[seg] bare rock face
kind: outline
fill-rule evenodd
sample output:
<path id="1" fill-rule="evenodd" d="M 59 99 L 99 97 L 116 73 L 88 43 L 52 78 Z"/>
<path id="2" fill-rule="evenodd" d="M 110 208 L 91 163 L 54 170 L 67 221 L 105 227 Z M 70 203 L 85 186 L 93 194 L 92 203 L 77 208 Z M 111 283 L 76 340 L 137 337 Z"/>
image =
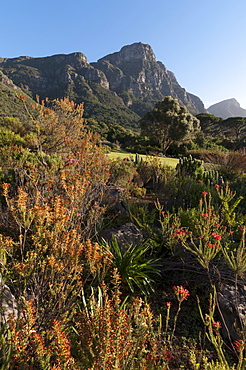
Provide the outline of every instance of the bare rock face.
<path id="1" fill-rule="evenodd" d="M 65 90 L 69 84 L 79 85 L 83 81 L 88 80 L 98 84 L 107 89 L 109 86 L 107 79 L 103 72 L 92 67 L 84 54 L 78 52 L 70 54 L 60 54 L 42 58 L 38 58 L 22 57 L 10 59 L 0 59 L 0 66 L 7 75 L 10 78 L 18 85 L 23 85 L 35 94 L 49 96 L 50 94 L 52 98 L 59 97 L 59 89 Z M 76 78 L 79 76 L 83 76 L 83 80 Z"/>
<path id="2" fill-rule="evenodd" d="M 0 70 L 0 83 L 2 83 L 6 85 L 11 87 L 12 88 L 16 90 L 18 90 L 18 87 L 15 85 L 14 84 L 12 80 L 10 79 Z"/>
<path id="3" fill-rule="evenodd" d="M 110 54 L 100 59 L 101 60 L 98 61 L 107 60 L 114 65 L 121 64 L 123 64 L 127 62 L 131 62 L 135 60 L 147 60 L 155 62 L 156 61 L 156 57 L 150 45 L 144 44 L 140 42 L 136 43 L 122 47 L 120 51 L 112 54 Z"/>
<path id="4" fill-rule="evenodd" d="M 91 63 L 96 68 L 102 70 L 105 74 L 109 82 L 109 88 L 114 91 L 120 96 L 126 92 L 133 95 L 137 99 L 142 101 L 151 100 L 156 102 L 163 99 L 166 96 L 171 96 L 178 99 L 182 105 L 186 105 L 192 113 L 205 112 L 204 106 L 201 100 L 197 97 L 189 93 L 183 88 L 178 83 L 175 76 L 172 72 L 167 70 L 163 63 L 156 61 L 156 57 L 150 45 L 139 43 L 135 43 L 131 45 L 125 46 L 118 52 L 111 54 L 99 59 L 97 63 Z M 134 103 L 131 108 L 134 109 Z"/>

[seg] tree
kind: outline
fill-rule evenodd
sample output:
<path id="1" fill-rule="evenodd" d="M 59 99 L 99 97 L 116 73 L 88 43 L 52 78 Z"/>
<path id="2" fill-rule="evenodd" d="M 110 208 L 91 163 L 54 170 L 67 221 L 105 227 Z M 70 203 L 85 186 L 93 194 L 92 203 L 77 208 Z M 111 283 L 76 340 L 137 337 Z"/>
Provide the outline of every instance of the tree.
<path id="1" fill-rule="evenodd" d="M 164 99 L 156 104 L 152 111 L 146 113 L 140 121 L 141 130 L 142 134 L 154 139 L 160 144 L 164 154 L 173 142 L 174 143 L 179 144 L 192 138 L 196 133 L 200 131 L 200 121 L 195 117 L 189 113 L 186 107 L 180 106 L 178 100 L 174 99 L 170 96 L 168 96 Z"/>
<path id="2" fill-rule="evenodd" d="M 218 126 L 219 125 L 220 125 L 223 120 L 221 117 L 217 117 L 212 114 L 208 113 L 200 113 L 196 115 L 196 118 L 199 119 L 202 131 L 208 133 L 213 133 Z"/>
<path id="3" fill-rule="evenodd" d="M 246 135 L 246 129 L 245 125 L 246 121 L 246 117 L 230 117 L 226 119 L 225 119 L 223 123 L 226 130 L 227 128 L 227 136 L 232 139 L 234 139 L 238 141 L 240 140 L 244 140 Z"/>

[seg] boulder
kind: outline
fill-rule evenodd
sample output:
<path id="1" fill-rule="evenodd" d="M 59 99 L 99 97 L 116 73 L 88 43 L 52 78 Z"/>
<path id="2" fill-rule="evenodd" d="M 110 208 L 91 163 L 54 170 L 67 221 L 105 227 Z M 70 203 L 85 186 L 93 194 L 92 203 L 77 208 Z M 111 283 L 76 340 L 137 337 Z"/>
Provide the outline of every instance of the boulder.
<path id="1" fill-rule="evenodd" d="M 223 338 L 233 342 L 239 339 L 242 339 L 240 334 L 244 328 L 246 309 L 246 285 L 240 285 L 237 290 L 236 287 L 232 285 L 224 285 L 217 294 L 217 298 L 219 306 L 219 310 L 221 315 L 222 333 Z"/>
<path id="2" fill-rule="evenodd" d="M 0 277 L 0 301 L 1 306 L 0 315 L 0 323 L 5 323 L 10 319 L 8 318 L 12 317 L 17 320 L 18 316 L 18 309 L 16 299 L 12 293 L 11 292 L 9 288 L 3 281 L 1 275 Z"/>
<path id="3" fill-rule="evenodd" d="M 117 240 L 118 244 L 126 248 L 127 248 L 131 245 L 136 244 L 138 244 L 144 240 L 144 235 L 143 233 L 137 226 L 130 222 L 129 222 L 124 225 L 118 228 L 114 229 L 106 229 L 100 233 L 102 238 L 110 242 L 111 242 L 113 237 Z"/>

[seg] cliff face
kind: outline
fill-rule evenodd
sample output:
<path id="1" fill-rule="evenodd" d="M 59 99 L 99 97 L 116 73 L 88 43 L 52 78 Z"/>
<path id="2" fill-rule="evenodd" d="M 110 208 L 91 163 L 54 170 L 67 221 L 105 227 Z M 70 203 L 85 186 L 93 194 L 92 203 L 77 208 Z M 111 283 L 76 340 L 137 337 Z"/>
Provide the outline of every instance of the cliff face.
<path id="1" fill-rule="evenodd" d="M 36 58 L 24 57 L 0 60 L 0 67 L 6 75 L 12 79 L 17 85 L 23 85 L 34 93 L 43 95 L 44 93 L 48 94 L 61 88 L 62 90 L 67 88 L 67 85 L 71 84 L 78 85 L 86 80 L 93 82 L 98 83 L 105 88 L 108 88 L 108 82 L 103 72 L 97 70 L 90 65 L 85 55 L 81 53 L 74 53 L 67 55 L 62 54 L 41 58 Z"/>
<path id="2" fill-rule="evenodd" d="M 156 102 L 168 95 L 178 99 L 182 105 L 186 105 L 192 113 L 205 112 L 204 106 L 201 100 L 197 97 L 189 93 L 179 85 L 174 74 L 166 69 L 162 62 L 157 61 L 151 46 L 140 43 L 136 43 L 128 46 L 125 46 L 118 52 L 111 54 L 99 59 L 97 63 L 91 63 L 94 67 L 104 72 L 109 82 L 109 88 L 120 96 L 123 96 L 125 103 L 134 110 L 138 104 L 146 102 L 146 109 L 150 108 L 147 103 L 150 101 Z M 128 93 L 128 101 L 126 98 L 126 93 Z M 129 93 L 131 98 L 129 100 Z"/>
<path id="3" fill-rule="evenodd" d="M 31 93 L 34 98 L 36 94 L 43 98 L 48 97 L 52 99 L 67 96 L 79 103 L 85 101 L 85 116 L 107 123 L 115 122 L 130 127 L 137 127 L 139 118 L 147 111 L 153 108 L 154 104 L 168 95 L 178 99 L 182 105 L 186 105 L 193 114 L 205 111 L 202 101 L 197 97 L 189 93 L 179 85 L 173 73 L 167 70 L 161 62 L 157 61 L 152 49 L 148 44 L 136 43 L 125 47 L 118 52 L 106 56 L 100 59 L 95 63 L 89 63 L 85 55 L 79 52 L 67 55 L 62 54 L 41 58 L 24 57 L 14 58 L 0 58 L 0 69 L 14 84 Z"/>

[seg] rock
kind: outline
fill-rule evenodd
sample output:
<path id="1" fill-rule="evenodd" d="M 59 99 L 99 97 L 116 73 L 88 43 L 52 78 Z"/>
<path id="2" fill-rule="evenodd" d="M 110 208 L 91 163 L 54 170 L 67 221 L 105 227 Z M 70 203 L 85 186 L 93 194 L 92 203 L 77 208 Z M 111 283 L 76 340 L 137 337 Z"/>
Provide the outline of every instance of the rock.
<path id="1" fill-rule="evenodd" d="M 236 286 L 224 285 L 217 294 L 217 298 L 219 306 L 219 310 L 222 318 L 221 322 L 222 326 L 222 335 L 224 339 L 228 340 L 233 342 L 239 339 L 242 339 L 240 333 L 243 330 L 244 326 L 246 310 L 246 285 L 238 287 L 237 291 L 235 287 Z"/>
<path id="2" fill-rule="evenodd" d="M 118 213 L 119 212 L 129 215 L 123 203 L 123 197 L 124 189 L 118 186 L 114 185 L 110 185 L 108 186 L 107 186 L 104 193 L 104 197 L 102 201 L 102 205 L 107 207 L 107 212 L 113 213 L 112 212 Z"/>
<path id="3" fill-rule="evenodd" d="M 97 63 L 91 63 L 94 67 L 103 71 L 109 83 L 110 89 L 114 91 L 124 99 L 126 105 L 131 106 L 129 103 L 129 97 L 126 97 L 127 94 L 132 94 L 136 98 L 141 100 L 143 105 L 146 100 L 152 100 L 156 102 L 162 100 L 166 96 L 171 96 L 178 99 L 181 105 L 186 105 L 189 110 L 194 114 L 200 112 L 205 112 L 204 106 L 201 100 L 196 96 L 187 92 L 185 89 L 180 86 L 173 72 L 169 71 L 162 62 L 156 61 L 156 57 L 150 45 L 139 42 L 134 44 L 125 46 L 118 52 L 113 53 L 99 59 Z M 134 103 L 131 108 L 134 110 Z"/>
<path id="4" fill-rule="evenodd" d="M 110 242 L 114 236 L 116 240 L 117 240 L 118 244 L 126 248 L 127 248 L 131 245 L 133 245 L 138 244 L 144 240 L 144 235 L 142 231 L 135 225 L 130 222 L 118 228 L 114 229 L 107 229 L 102 232 L 101 232 L 100 236 L 104 239 Z"/>
<path id="5" fill-rule="evenodd" d="M 0 317 L 0 323 L 4 323 L 8 322 L 9 318 L 12 317 L 17 320 L 18 314 L 18 309 L 16 299 L 12 293 L 11 292 L 9 288 L 3 281 L 1 275 L 0 278 L 0 301 L 1 306 Z"/>

